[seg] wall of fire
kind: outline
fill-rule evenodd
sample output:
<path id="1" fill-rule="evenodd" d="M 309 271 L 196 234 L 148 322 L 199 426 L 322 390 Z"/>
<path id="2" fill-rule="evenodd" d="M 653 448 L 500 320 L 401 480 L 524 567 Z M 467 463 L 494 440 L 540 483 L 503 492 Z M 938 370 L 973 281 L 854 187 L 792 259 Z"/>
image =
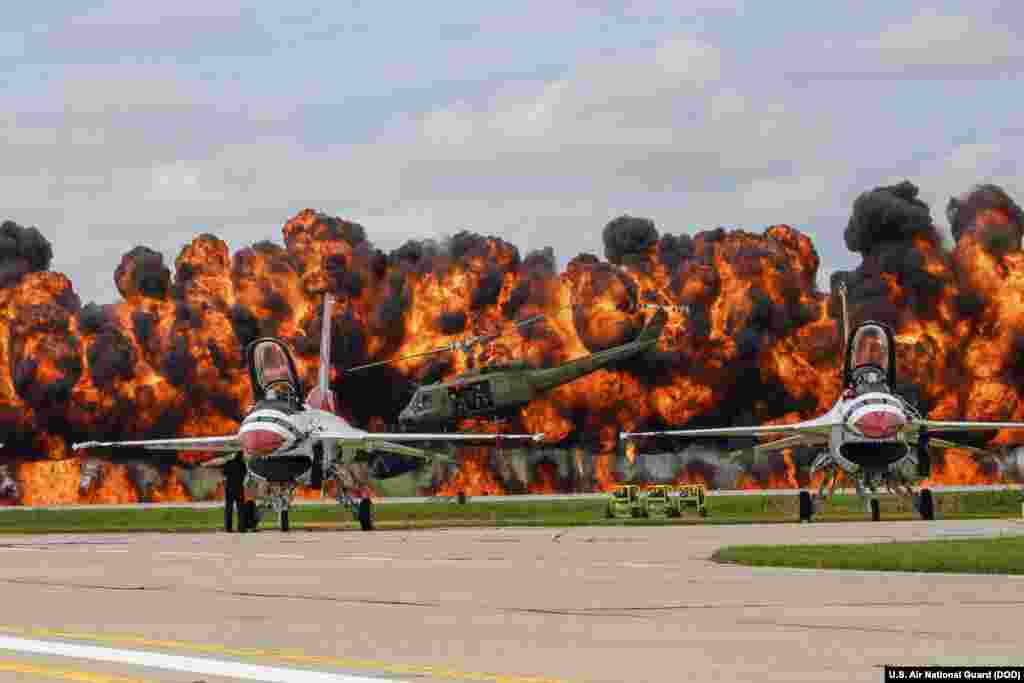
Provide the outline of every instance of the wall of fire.
<path id="1" fill-rule="evenodd" d="M 709 448 L 680 443 L 644 443 L 622 454 L 615 451 L 618 430 L 802 420 L 827 410 L 838 394 L 841 335 L 835 284 L 847 282 L 853 322 L 878 319 L 897 329 L 899 389 L 934 419 L 1024 419 L 1024 215 L 1011 197 L 994 185 L 971 188 L 945 206 L 950 230 L 938 227 L 915 186 L 908 182 L 866 191 L 855 201 L 842 237 L 863 262 L 854 270 L 832 274 L 829 291 L 818 290 L 819 257 L 808 235 L 787 225 L 772 225 L 759 234 L 720 228 L 689 234 L 664 234 L 649 220 L 622 215 L 603 227 L 605 258 L 581 253 L 560 271 L 550 248 L 523 254 L 503 240 L 464 231 L 443 242 L 414 240 L 387 254 L 373 247 L 362 226 L 305 209 L 283 226 L 283 246 L 265 241 L 233 253 L 214 235 L 198 235 L 175 259 L 173 274 L 160 254 L 140 246 L 125 254 L 113 277 L 123 298 L 111 304 L 82 303 L 67 276 L 49 270 L 54 248 L 37 230 L 6 221 L 0 227 L 0 499 L 9 504 L 205 499 L 219 497 L 219 472 L 190 466 L 208 454 L 186 453 L 178 464 L 112 460 L 106 452 L 79 459 L 68 446 L 78 440 L 221 434 L 233 432 L 251 398 L 239 350 L 256 336 L 279 335 L 295 348 L 302 374 L 310 382 L 316 373 L 321 294 L 331 290 L 339 300 L 334 326 L 333 379 L 346 418 L 370 430 L 387 428 L 411 394 L 412 384 L 448 379 L 473 365 L 519 359 L 543 368 L 631 340 L 653 313 L 648 304 L 666 305 L 670 319 L 654 355 L 624 362 L 564 385 L 517 411 L 506 425 L 512 431 L 545 431 L 550 443 L 530 453 L 468 451 L 461 467 L 431 467 L 380 487 L 379 492 L 465 490 L 467 494 L 602 490 L 618 481 L 698 481 L 731 489 L 806 485 L 801 467 L 813 454 L 797 450 L 781 453 L 762 467 L 726 467 Z M 932 482 L 972 484 L 1020 479 L 1020 455 L 995 464 L 950 450 L 936 467 Z M 513 321 L 540 313 L 547 318 L 479 348 L 405 360 L 368 373 L 344 374 L 344 368 L 442 346 L 455 338 L 504 329 Z M 1014 447 L 1024 435 L 1003 432 L 982 434 L 975 442 Z"/>

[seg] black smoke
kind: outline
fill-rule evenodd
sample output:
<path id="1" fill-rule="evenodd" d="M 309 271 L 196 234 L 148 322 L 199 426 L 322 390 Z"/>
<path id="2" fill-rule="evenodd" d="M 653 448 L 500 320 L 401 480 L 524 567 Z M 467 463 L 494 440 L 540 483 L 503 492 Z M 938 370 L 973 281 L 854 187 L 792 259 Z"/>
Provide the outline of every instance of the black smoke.
<path id="1" fill-rule="evenodd" d="M 119 292 L 125 299 L 138 295 L 156 299 L 166 299 L 170 288 L 171 278 L 170 269 L 165 265 L 163 254 L 143 246 L 137 246 L 124 255 L 114 274 L 114 280 Z M 187 277 L 187 268 L 179 268 L 178 278 Z"/>
<path id="2" fill-rule="evenodd" d="M 0 225 L 0 287 L 15 286 L 27 273 L 49 270 L 53 255 L 52 245 L 36 227 L 24 227 L 8 219 Z"/>
<path id="3" fill-rule="evenodd" d="M 653 222 L 649 219 L 624 215 L 610 221 L 605 227 L 602 234 L 606 258 L 615 265 L 631 265 L 644 263 L 646 254 L 658 241 L 659 234 Z"/>

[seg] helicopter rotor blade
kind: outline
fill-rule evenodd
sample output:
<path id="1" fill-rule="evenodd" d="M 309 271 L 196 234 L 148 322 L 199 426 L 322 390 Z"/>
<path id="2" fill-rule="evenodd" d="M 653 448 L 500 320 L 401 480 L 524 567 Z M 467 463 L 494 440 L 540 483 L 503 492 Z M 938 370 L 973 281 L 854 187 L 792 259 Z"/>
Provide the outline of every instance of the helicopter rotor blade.
<path id="1" fill-rule="evenodd" d="M 392 363 L 402 360 L 425 356 L 434 354 L 448 350 L 453 350 L 453 344 L 421 352 L 415 353 L 362 365 L 353 367 L 346 370 L 346 372 L 354 372 L 354 371 Z"/>
<path id="2" fill-rule="evenodd" d="M 454 341 L 444 346 L 425 351 L 352 367 L 345 371 L 350 372 L 388 364 L 403 360 L 426 356 L 446 351 L 452 351 L 460 349 L 468 353 L 475 345 L 492 341 L 509 333 L 512 329 L 535 322 L 544 318 L 545 314 L 538 314 L 513 324 L 509 330 L 486 335 L 480 335 L 466 339 Z"/>

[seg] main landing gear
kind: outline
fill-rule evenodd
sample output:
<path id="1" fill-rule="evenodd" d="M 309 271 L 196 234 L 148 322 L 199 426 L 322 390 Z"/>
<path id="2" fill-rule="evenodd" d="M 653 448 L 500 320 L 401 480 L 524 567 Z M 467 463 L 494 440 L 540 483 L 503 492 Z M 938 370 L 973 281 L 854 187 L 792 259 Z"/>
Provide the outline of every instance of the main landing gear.
<path id="1" fill-rule="evenodd" d="M 353 515 L 360 525 L 361 530 L 370 531 L 374 530 L 373 509 L 372 500 L 368 497 L 364 497 L 358 500 L 349 492 L 360 487 L 350 472 L 343 466 L 337 463 L 333 463 L 329 471 L 336 484 L 336 491 L 335 496 L 338 503 L 346 506 L 352 511 Z"/>
<path id="2" fill-rule="evenodd" d="M 934 499 L 931 491 L 925 487 L 917 494 L 903 481 L 896 482 L 886 475 L 886 488 L 893 494 L 909 497 L 913 508 L 923 520 L 930 521 L 935 519 Z M 820 493 L 816 496 L 807 491 L 799 491 L 799 522 L 812 522 L 816 506 L 832 496 L 835 484 L 835 474 L 827 493 L 825 483 L 822 484 Z M 870 475 L 856 482 L 858 496 L 865 500 L 866 511 L 872 521 L 880 521 L 880 504 L 877 495 L 877 483 Z"/>
<path id="3" fill-rule="evenodd" d="M 831 499 L 838 481 L 839 471 L 835 464 L 829 465 L 827 452 L 817 459 L 812 468 L 812 474 L 820 470 L 824 471 L 827 466 L 830 476 L 822 478 L 820 487 L 816 497 L 807 491 L 801 491 L 799 495 L 799 516 L 800 522 L 811 522 L 816 507 Z"/>

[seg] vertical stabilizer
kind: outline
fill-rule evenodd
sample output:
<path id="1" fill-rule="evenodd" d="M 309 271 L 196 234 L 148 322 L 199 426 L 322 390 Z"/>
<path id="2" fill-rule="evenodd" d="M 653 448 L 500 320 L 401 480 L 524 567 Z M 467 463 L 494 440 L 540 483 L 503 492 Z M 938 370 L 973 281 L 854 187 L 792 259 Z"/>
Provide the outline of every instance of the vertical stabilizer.
<path id="1" fill-rule="evenodd" d="M 843 338 L 842 340 L 844 356 L 847 350 L 846 347 L 849 341 L 849 320 L 847 302 L 847 289 L 845 280 L 840 280 L 839 287 L 839 292 L 841 303 L 843 322 Z"/>
<path id="2" fill-rule="evenodd" d="M 324 307 L 322 321 L 322 329 L 320 349 L 319 381 L 318 383 L 319 387 L 325 394 L 329 392 L 331 345 L 333 301 L 333 297 L 330 293 L 326 293 L 324 300 Z"/>
<path id="3" fill-rule="evenodd" d="M 332 318 L 334 300 L 332 294 L 326 293 L 324 299 L 324 305 L 322 319 L 322 329 L 320 347 L 320 353 L 317 386 L 310 392 L 306 402 L 310 407 L 335 412 L 334 396 L 330 389 L 330 370 L 331 348 Z"/>

